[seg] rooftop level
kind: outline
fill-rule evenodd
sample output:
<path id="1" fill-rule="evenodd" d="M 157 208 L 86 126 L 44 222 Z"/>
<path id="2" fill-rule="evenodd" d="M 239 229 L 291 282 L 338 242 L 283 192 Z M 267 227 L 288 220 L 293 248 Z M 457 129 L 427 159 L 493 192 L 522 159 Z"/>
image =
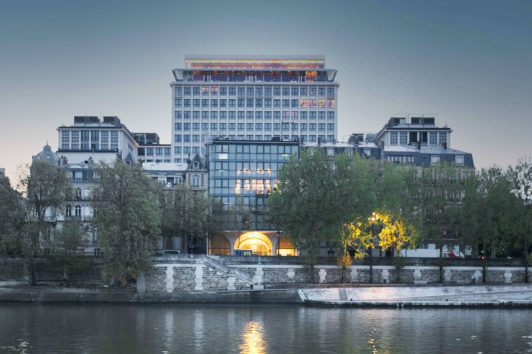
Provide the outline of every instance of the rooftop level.
<path id="1" fill-rule="evenodd" d="M 308 55 L 298 56 L 232 56 L 207 55 L 187 55 L 185 58 L 185 68 L 194 69 L 272 69 L 276 70 L 289 69 L 303 70 L 310 69 L 321 69 L 325 67 L 325 56 L 312 56 Z"/>

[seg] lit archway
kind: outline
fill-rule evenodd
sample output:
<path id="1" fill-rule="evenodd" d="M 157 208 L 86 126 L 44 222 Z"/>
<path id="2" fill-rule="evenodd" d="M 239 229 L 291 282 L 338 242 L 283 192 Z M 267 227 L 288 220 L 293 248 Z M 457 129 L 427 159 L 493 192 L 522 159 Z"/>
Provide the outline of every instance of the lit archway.
<path id="1" fill-rule="evenodd" d="M 272 244 L 269 238 L 264 234 L 260 232 L 254 231 L 250 231 L 240 236 L 236 241 L 234 247 L 235 250 L 251 250 L 255 254 L 263 256 L 272 255 Z"/>
<path id="2" fill-rule="evenodd" d="M 210 241 L 209 246 L 209 254 L 212 255 L 229 255 L 231 254 L 230 249 L 230 245 L 229 241 L 222 235 L 218 234 L 214 235 Z"/>

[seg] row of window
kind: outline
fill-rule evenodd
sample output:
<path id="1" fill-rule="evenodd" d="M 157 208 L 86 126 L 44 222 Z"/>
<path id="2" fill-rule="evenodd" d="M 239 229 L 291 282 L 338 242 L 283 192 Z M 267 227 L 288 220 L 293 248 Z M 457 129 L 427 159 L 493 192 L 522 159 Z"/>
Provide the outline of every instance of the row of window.
<path id="1" fill-rule="evenodd" d="M 271 99 L 249 98 L 245 99 L 241 98 L 237 99 L 189 99 L 175 98 L 174 103 L 175 107 L 179 108 L 183 107 L 187 108 L 192 107 L 231 108 L 237 107 L 242 108 L 246 107 L 249 108 L 281 108 L 334 108 L 336 103 L 334 98 L 306 99 Z"/>
<path id="2" fill-rule="evenodd" d="M 289 96 L 316 96 L 334 98 L 335 96 L 336 88 L 334 87 L 302 86 L 304 87 L 292 86 L 268 86 L 264 87 L 260 86 L 218 86 L 212 85 L 210 86 L 175 86 L 174 90 L 176 97 L 187 96 L 205 96 L 209 95 L 214 96 L 223 96 L 256 97 Z"/>
<path id="3" fill-rule="evenodd" d="M 183 80 L 191 82 L 268 82 L 329 82 L 327 72 L 323 71 L 306 70 L 304 71 L 259 71 L 237 70 L 232 71 L 204 70 L 195 70 L 191 71 L 183 71 Z"/>
<path id="4" fill-rule="evenodd" d="M 249 134 L 247 135 L 227 135 L 228 138 L 232 140 L 236 139 L 239 140 L 248 140 L 267 141 L 271 141 L 273 137 L 277 137 L 281 138 L 286 141 L 292 140 L 296 140 L 300 139 L 304 142 L 317 142 L 318 140 L 322 141 L 333 142 L 335 141 L 334 135 L 265 135 L 253 135 Z M 191 153 L 195 154 L 200 152 L 200 146 L 174 146 L 174 154 L 189 154 Z M 176 142 L 177 143 L 199 143 L 200 139 L 199 135 L 187 135 L 187 141 L 185 141 L 185 135 L 182 136 L 182 141 Z M 174 160 L 174 162 L 182 162 L 180 161 Z M 198 139 L 197 141 L 194 139 Z"/>
<path id="5" fill-rule="evenodd" d="M 98 130 L 61 130 L 61 149 L 66 150 L 118 150 L 118 131 Z"/>
<path id="6" fill-rule="evenodd" d="M 429 132 L 390 132 L 390 145 L 404 145 L 416 143 L 435 145 L 440 144 L 447 143 L 447 132 Z M 439 137 L 439 143 L 438 140 L 438 135 Z"/>
<path id="7" fill-rule="evenodd" d="M 146 156 L 151 156 L 158 155 L 156 156 L 170 155 L 171 150 L 170 147 L 166 147 L 164 148 L 160 147 L 158 148 L 145 148 Z"/>
<path id="8" fill-rule="evenodd" d="M 209 111 L 175 111 L 175 119 L 191 119 L 189 118 L 198 119 L 219 119 L 264 119 L 281 119 L 281 117 L 285 119 L 317 119 L 315 118 L 324 119 L 335 119 L 335 111 Z"/>
<path id="9" fill-rule="evenodd" d="M 209 129 L 212 131 L 222 130 L 223 131 L 227 129 L 231 131 L 237 130 L 241 131 L 245 130 L 250 131 L 250 130 L 261 131 L 285 131 L 289 130 L 296 131 L 320 131 L 327 131 L 334 132 L 335 128 L 335 123 L 290 123 L 286 122 L 280 123 L 200 123 L 186 123 L 177 122 L 173 124 L 175 132 L 184 131 L 208 131 Z M 147 155 L 153 155 L 153 148 L 147 148 Z M 162 148 L 156 148 L 161 151 L 156 154 L 161 156 L 162 152 Z"/>

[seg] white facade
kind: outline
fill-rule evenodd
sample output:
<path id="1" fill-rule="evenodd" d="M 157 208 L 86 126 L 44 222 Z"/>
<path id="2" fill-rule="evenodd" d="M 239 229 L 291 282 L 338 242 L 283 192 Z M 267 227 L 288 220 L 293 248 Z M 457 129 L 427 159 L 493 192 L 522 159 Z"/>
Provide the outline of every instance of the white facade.
<path id="1" fill-rule="evenodd" d="M 58 154 L 67 158 L 68 163 L 82 163 L 86 161 L 90 158 L 96 163 L 101 161 L 111 163 L 119 156 L 124 160 L 134 163 L 138 160 L 138 145 L 126 127 L 120 121 L 117 117 L 103 117 L 103 121 L 96 117 L 91 116 L 87 117 L 78 116 L 74 118 L 74 125 L 70 126 L 62 126 L 58 128 L 59 135 L 58 148 Z"/>
<path id="2" fill-rule="evenodd" d="M 243 57 L 187 56 L 185 60 L 186 68 L 173 70 L 175 81 L 170 84 L 172 88 L 172 161 L 176 163 L 184 162 L 186 158 L 195 154 L 205 155 L 205 145 L 211 137 L 226 137 L 230 139 L 249 140 L 271 140 L 274 136 L 285 140 L 300 139 L 307 142 L 327 141 L 334 142 L 337 136 L 337 93 L 339 84 L 335 80 L 336 70 L 326 69 L 324 56 L 284 57 Z"/>

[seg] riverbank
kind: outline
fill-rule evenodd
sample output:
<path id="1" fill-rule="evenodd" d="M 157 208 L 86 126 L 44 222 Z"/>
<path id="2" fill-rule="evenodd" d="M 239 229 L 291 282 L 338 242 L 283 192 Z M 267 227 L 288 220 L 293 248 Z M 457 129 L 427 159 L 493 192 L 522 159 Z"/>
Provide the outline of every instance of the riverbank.
<path id="1" fill-rule="evenodd" d="M 42 286 L 33 287 L 27 286 L 0 286 L 0 302 L 51 303 L 198 303 L 225 304 L 304 304 L 314 306 L 339 307 L 523 307 L 532 308 L 532 284 L 517 284 L 515 285 L 435 286 L 369 286 L 316 288 L 311 285 L 291 288 L 255 290 L 210 291 L 151 292 L 139 293 L 133 288 L 77 288 Z"/>

